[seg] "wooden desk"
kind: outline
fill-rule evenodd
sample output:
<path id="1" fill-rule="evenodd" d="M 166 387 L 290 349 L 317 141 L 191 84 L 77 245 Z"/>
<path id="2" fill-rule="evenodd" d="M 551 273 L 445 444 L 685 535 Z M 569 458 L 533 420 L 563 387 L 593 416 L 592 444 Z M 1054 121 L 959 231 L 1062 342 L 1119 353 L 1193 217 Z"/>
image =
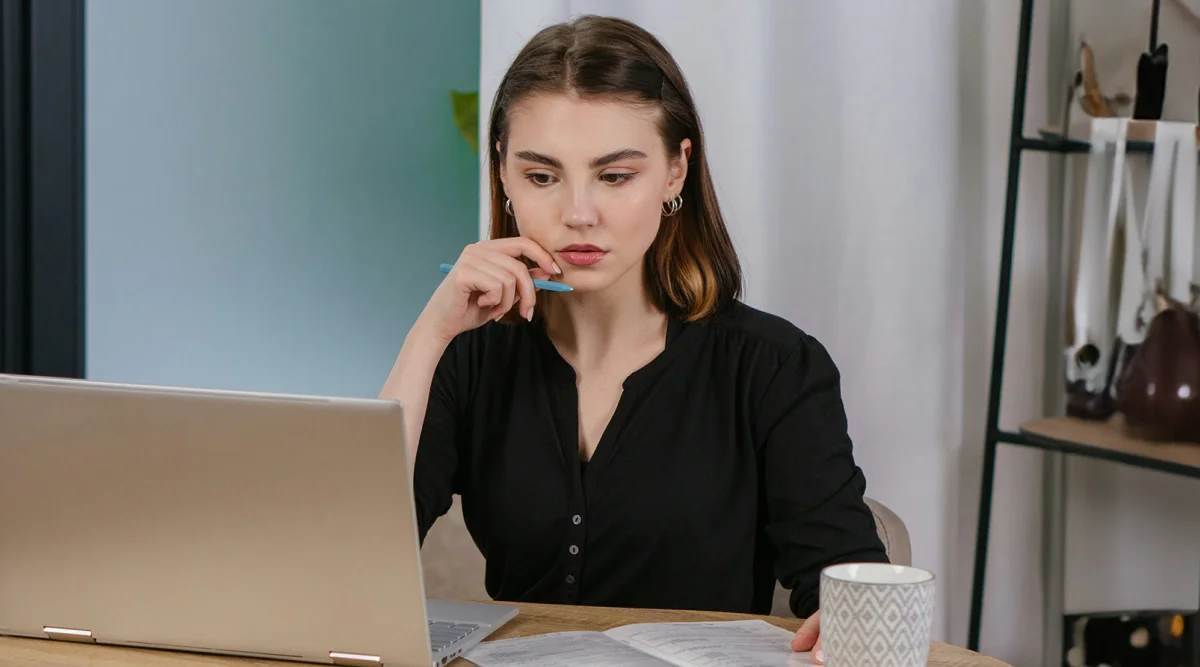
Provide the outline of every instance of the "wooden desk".
<path id="1" fill-rule="evenodd" d="M 163 651 L 155 651 L 17 638 L 0 637 L 0 667 L 201 667 L 296 667 L 296 663 L 291 663 Z M 495 633 L 490 639 L 500 639 L 571 630 L 605 630 L 621 625 L 646 622 L 742 620 L 760 618 L 780 627 L 794 631 L 799 628 L 800 620 L 779 617 L 669 610 L 617 609 L 536 604 L 520 604 L 520 614 Z M 1010 667 L 1005 663 L 956 647 L 936 643 L 932 646 L 929 667 Z M 451 663 L 452 667 L 468 667 L 472 664 L 461 658 Z"/>

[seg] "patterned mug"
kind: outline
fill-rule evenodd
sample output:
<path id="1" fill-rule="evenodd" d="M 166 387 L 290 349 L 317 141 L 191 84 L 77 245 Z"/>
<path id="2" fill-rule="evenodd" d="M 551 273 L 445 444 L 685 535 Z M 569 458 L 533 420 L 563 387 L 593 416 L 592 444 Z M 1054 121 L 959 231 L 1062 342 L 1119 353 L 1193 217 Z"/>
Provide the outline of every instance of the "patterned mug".
<path id="1" fill-rule="evenodd" d="M 934 575 L 929 571 L 912 567 L 878 563 L 849 563 L 827 567 L 821 572 L 819 595 L 820 599 L 822 650 L 826 667 L 926 667 L 930 647 L 935 594 Z"/>

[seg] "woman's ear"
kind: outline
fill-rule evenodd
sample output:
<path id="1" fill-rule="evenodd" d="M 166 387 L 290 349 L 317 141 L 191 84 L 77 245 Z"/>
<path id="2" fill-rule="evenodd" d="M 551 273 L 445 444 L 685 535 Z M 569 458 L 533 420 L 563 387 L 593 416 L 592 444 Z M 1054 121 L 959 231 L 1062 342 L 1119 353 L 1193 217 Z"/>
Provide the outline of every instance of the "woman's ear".
<path id="1" fill-rule="evenodd" d="M 692 148 L 692 143 L 688 137 L 681 140 L 680 147 L 680 155 L 685 163 L 691 160 L 690 159 Z"/>
<path id="2" fill-rule="evenodd" d="M 504 166 L 504 162 L 502 158 L 501 145 L 499 141 L 497 141 L 495 147 L 495 154 L 492 158 L 497 162 L 500 179 L 505 190 L 505 194 L 507 198 L 507 184 Z"/>
<path id="3" fill-rule="evenodd" d="M 682 190 L 682 187 L 687 175 L 688 165 L 690 159 L 692 146 L 690 139 L 684 138 L 680 144 L 680 150 L 678 154 L 671 162 L 670 171 L 670 176 L 667 185 L 668 192 L 665 199 L 669 200 Z"/>

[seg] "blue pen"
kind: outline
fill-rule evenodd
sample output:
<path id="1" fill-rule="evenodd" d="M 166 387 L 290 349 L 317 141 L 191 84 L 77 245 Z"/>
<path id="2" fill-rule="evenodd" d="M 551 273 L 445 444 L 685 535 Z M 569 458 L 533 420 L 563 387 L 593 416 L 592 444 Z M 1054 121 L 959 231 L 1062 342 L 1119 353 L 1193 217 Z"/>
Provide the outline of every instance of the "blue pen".
<path id="1" fill-rule="evenodd" d="M 534 279 L 532 284 L 537 288 L 549 291 L 562 292 L 569 292 L 574 290 L 570 286 L 562 283 L 538 279 Z M 439 266 L 442 273 L 449 273 L 454 265 L 444 263 Z"/>

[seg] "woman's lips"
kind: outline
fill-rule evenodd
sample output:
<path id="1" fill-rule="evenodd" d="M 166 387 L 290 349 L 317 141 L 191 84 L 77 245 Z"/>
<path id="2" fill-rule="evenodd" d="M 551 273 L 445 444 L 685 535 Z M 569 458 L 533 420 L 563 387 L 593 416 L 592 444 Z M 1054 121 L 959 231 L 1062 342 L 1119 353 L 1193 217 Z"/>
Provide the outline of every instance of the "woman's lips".
<path id="1" fill-rule="evenodd" d="M 559 257 L 569 264 L 576 266 L 590 266 L 600 261 L 607 253 L 594 246 L 577 246 L 573 245 L 562 249 L 558 253 Z"/>

